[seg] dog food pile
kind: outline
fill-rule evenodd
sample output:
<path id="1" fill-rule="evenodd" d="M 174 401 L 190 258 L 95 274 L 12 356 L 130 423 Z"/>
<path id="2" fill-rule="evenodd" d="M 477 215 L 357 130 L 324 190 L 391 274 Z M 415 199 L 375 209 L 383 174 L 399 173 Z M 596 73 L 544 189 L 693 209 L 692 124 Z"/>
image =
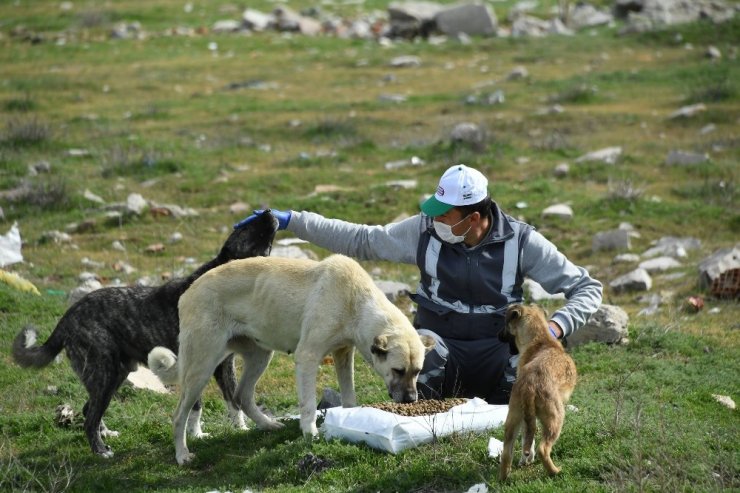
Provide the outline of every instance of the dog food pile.
<path id="1" fill-rule="evenodd" d="M 432 399 L 428 400 L 419 400 L 413 403 L 406 403 L 384 402 L 368 405 L 371 407 L 403 416 L 408 416 L 408 417 L 429 415 L 433 414 L 446 412 L 453 407 L 464 403 L 468 400 L 464 398 L 451 398 L 453 399 L 436 400 Z"/>

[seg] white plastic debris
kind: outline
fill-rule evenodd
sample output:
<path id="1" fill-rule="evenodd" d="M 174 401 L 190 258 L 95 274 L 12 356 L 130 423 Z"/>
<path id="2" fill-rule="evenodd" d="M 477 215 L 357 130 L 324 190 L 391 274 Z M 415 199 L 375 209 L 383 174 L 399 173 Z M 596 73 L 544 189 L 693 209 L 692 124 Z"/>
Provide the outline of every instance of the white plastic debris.
<path id="1" fill-rule="evenodd" d="M 503 442 L 493 437 L 490 437 L 488 445 L 488 451 L 489 457 L 494 458 L 498 458 L 502 452 L 504 446 Z"/>
<path id="2" fill-rule="evenodd" d="M 16 221 L 5 235 L 0 235 L 0 267 L 4 267 L 16 263 L 23 262 L 23 257 L 21 251 L 22 242 L 18 226 Z"/>

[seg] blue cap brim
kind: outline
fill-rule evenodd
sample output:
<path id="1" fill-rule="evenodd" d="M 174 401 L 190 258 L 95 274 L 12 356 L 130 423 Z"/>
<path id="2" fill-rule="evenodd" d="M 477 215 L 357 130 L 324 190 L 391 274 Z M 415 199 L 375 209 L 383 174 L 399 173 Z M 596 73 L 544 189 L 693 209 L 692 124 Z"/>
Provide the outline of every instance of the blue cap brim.
<path id="1" fill-rule="evenodd" d="M 441 202 L 433 195 L 428 199 L 421 205 L 421 209 L 423 213 L 431 217 L 435 217 L 444 214 L 455 206 Z"/>

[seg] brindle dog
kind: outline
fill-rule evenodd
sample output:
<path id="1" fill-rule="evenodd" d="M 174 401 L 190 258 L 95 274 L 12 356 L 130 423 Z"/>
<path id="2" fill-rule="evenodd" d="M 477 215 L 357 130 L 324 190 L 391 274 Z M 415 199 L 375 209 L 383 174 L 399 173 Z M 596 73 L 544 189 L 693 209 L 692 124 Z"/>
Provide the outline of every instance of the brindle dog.
<path id="1" fill-rule="evenodd" d="M 147 364 L 147 354 L 156 346 L 164 346 L 177 353 L 179 328 L 178 301 L 183 292 L 198 278 L 207 271 L 232 260 L 258 256 L 269 256 L 278 223 L 272 214 L 266 212 L 255 220 L 232 231 L 216 257 L 200 267 L 188 277 L 172 280 L 158 287 L 112 287 L 96 290 L 86 295 L 67 310 L 46 342 L 40 346 L 35 345 L 37 329 L 27 325 L 16 337 L 13 344 L 13 357 L 20 366 L 40 368 L 49 364 L 62 349 L 66 349 L 72 367 L 88 391 L 89 397 L 83 408 L 85 432 L 93 452 L 107 458 L 114 456 L 111 450 L 102 440 L 101 436 L 117 436 L 117 432 L 109 431 L 101 419 L 116 391 L 130 372 L 136 369 L 138 363 Z M 214 375 L 237 425 L 244 427 L 243 415 L 233 400 L 236 384 L 233 354 L 216 367 Z M 194 421 L 191 428 L 196 435 L 200 433 L 200 402 L 196 402 L 193 409 Z"/>

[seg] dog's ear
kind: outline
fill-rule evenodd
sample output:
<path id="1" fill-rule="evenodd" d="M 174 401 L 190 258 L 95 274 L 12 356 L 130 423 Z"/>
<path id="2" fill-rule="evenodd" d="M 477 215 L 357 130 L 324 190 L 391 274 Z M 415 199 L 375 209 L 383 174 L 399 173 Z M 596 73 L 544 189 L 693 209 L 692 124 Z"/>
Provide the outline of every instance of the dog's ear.
<path id="1" fill-rule="evenodd" d="M 522 313 L 522 305 L 510 305 L 507 310 L 505 317 L 505 321 L 508 325 L 508 323 L 521 317 Z"/>
<path id="2" fill-rule="evenodd" d="M 375 337 L 373 345 L 371 347 L 371 353 L 376 355 L 378 358 L 383 359 L 387 356 L 388 352 L 387 346 L 388 342 L 387 337 L 383 335 L 380 335 Z"/>
<path id="3" fill-rule="evenodd" d="M 431 351 L 432 350 L 436 343 L 435 339 L 433 337 L 426 335 L 421 335 L 420 338 L 425 348 L 425 354 Z"/>

